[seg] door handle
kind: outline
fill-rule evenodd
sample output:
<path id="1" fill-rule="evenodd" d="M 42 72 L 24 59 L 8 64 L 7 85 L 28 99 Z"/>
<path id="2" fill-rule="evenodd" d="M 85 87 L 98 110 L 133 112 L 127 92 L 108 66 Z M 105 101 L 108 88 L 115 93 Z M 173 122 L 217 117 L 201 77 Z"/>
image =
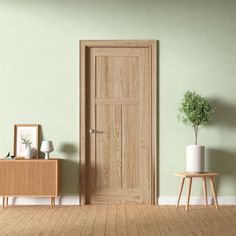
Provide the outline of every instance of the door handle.
<path id="1" fill-rule="evenodd" d="M 102 134 L 104 132 L 102 131 L 98 131 L 94 129 L 90 128 L 89 130 L 89 134 L 97 133 L 98 134 Z"/>
<path id="2" fill-rule="evenodd" d="M 96 132 L 96 130 L 94 129 L 89 129 L 89 133 L 92 134 Z"/>

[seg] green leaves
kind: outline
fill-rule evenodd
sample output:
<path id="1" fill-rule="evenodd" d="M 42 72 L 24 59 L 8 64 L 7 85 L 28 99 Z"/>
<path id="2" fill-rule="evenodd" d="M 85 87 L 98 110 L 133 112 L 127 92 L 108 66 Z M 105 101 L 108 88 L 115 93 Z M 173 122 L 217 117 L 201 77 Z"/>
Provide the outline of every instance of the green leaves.
<path id="1" fill-rule="evenodd" d="M 23 144 L 25 145 L 25 149 L 26 148 L 32 144 L 30 139 L 27 139 L 23 137 L 21 137 L 22 143 Z"/>
<path id="2" fill-rule="evenodd" d="M 195 134 L 196 138 L 197 139 L 197 134 L 199 126 L 203 126 L 208 127 L 210 123 L 210 119 L 212 112 L 213 114 L 213 109 L 211 105 L 208 100 L 203 97 L 195 92 L 196 91 L 187 91 L 184 95 L 184 96 L 179 107 L 179 112 L 178 116 L 179 120 L 183 122 L 185 124 L 191 124 L 194 129 Z M 195 142 L 196 143 L 197 140 L 196 139 Z"/>

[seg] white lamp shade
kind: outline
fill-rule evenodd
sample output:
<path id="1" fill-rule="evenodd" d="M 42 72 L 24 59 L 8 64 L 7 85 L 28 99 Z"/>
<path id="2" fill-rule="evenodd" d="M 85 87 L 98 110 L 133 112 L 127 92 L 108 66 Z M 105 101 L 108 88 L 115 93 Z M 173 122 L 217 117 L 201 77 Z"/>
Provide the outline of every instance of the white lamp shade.
<path id="1" fill-rule="evenodd" d="M 47 140 L 43 141 L 42 142 L 41 146 L 40 151 L 49 153 L 53 151 L 54 149 L 54 147 L 52 141 L 45 141 Z"/>

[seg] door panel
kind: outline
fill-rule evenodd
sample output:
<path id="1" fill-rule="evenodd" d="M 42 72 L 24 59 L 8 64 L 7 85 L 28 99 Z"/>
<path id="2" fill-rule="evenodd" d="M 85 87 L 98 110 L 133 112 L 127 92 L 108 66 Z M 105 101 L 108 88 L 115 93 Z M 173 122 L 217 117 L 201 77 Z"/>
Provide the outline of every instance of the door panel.
<path id="1" fill-rule="evenodd" d="M 96 62 L 96 98 L 138 98 L 139 94 L 139 58 L 135 56 L 98 56 L 95 58 Z"/>
<path id="2" fill-rule="evenodd" d="M 95 170 L 96 172 L 96 185 L 94 189 L 112 189 L 121 188 L 121 126 L 121 106 L 108 104 L 109 105 L 96 105 L 96 129 L 98 133 L 96 133 L 96 156 L 95 154 L 96 162 Z"/>
<path id="3" fill-rule="evenodd" d="M 87 152 L 88 154 L 86 163 L 87 173 L 87 199 L 88 203 L 146 203 L 152 202 L 152 124 L 152 81 L 151 60 L 152 56 L 150 48 L 146 46 L 141 47 L 107 46 L 94 46 L 86 48 L 86 74 L 87 84 L 86 91 L 87 97 L 86 130 L 92 129 L 96 132 L 87 132 Z"/>
<path id="4" fill-rule="evenodd" d="M 122 162 L 122 188 L 130 188 L 139 189 L 141 185 L 141 179 L 140 170 L 141 166 L 140 159 L 140 148 L 139 144 L 140 140 L 140 118 L 139 120 L 140 112 L 140 105 L 122 105 Z"/>

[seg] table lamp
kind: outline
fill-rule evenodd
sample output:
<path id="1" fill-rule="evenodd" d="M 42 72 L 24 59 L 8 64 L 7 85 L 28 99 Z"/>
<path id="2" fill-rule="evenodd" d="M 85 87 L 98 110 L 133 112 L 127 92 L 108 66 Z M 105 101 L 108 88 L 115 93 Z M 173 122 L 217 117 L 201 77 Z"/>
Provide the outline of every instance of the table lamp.
<path id="1" fill-rule="evenodd" d="M 42 141 L 42 142 L 40 150 L 41 151 L 45 153 L 45 159 L 48 160 L 49 158 L 49 153 L 53 151 L 54 149 L 52 141 L 49 141 L 46 140 Z"/>

